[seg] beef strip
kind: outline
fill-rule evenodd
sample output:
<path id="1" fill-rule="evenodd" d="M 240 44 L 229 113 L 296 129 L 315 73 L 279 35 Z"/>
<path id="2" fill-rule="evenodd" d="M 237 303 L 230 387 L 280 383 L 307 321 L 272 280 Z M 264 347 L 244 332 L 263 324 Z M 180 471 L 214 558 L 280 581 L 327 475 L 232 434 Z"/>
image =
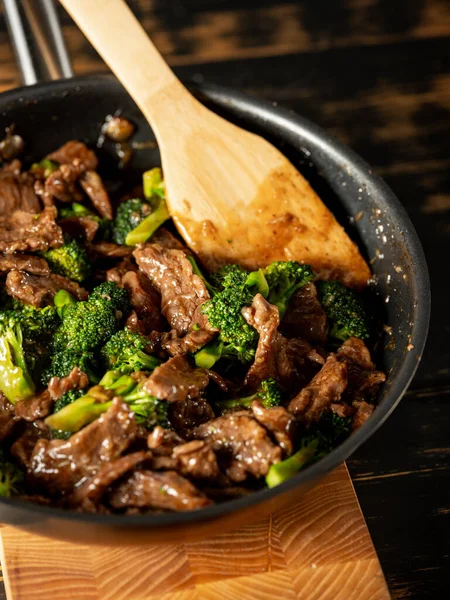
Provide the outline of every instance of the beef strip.
<path id="1" fill-rule="evenodd" d="M 140 269 L 150 280 L 152 284 L 161 294 L 161 309 L 171 328 L 175 330 L 181 337 L 193 329 L 194 325 L 210 329 L 206 318 L 201 314 L 200 307 L 210 297 L 202 278 L 193 273 L 192 266 L 184 252 L 177 250 L 169 250 L 158 244 L 143 244 L 136 249 L 133 254 Z"/>
<path id="2" fill-rule="evenodd" d="M 170 249 L 183 251 L 187 256 L 192 254 L 190 250 L 180 239 L 175 236 L 168 230 L 164 227 L 159 227 L 156 231 L 151 238 L 151 244 L 158 244 L 166 249 L 170 250 Z"/>
<path id="3" fill-rule="evenodd" d="M 369 418 L 372 414 L 375 408 L 373 404 L 369 404 L 369 403 L 363 400 L 357 400 L 353 402 L 352 408 L 356 410 L 355 411 L 352 423 L 352 430 L 354 431 L 365 423 Z"/>
<path id="4" fill-rule="evenodd" d="M 112 242 L 103 241 L 90 244 L 88 250 L 92 255 L 94 259 L 109 258 L 124 258 L 129 256 L 133 253 L 133 248 L 124 245 L 120 245 Z"/>
<path id="5" fill-rule="evenodd" d="M 11 454 L 20 464 L 26 468 L 28 468 L 32 454 L 37 443 L 40 438 L 40 432 L 38 428 L 34 426 L 34 424 L 29 423 L 24 432 L 15 440 L 10 449 Z"/>
<path id="6" fill-rule="evenodd" d="M 17 210 L 28 212 L 33 214 L 41 212 L 41 206 L 38 198 L 34 190 L 34 178 L 28 173 L 21 173 L 14 170 L 10 170 L 0 169 L 0 214 L 5 215 L 11 215 Z"/>
<path id="7" fill-rule="evenodd" d="M 61 398 L 64 394 L 72 390 L 81 390 L 88 386 L 89 380 L 87 375 L 76 366 L 72 370 L 69 375 L 61 378 L 55 376 L 51 378 L 48 384 L 48 390 L 51 397 L 54 400 Z"/>
<path id="8" fill-rule="evenodd" d="M 137 328 L 140 333 L 148 334 L 155 330 L 161 332 L 164 328 L 164 324 L 162 320 L 160 311 L 161 299 L 159 294 L 153 287 L 150 282 L 142 273 L 131 270 L 124 274 L 122 278 L 122 285 L 129 293 L 131 305 L 137 316 L 139 323 Z"/>
<path id="9" fill-rule="evenodd" d="M 191 477 L 195 479 L 211 479 L 219 476 L 219 469 L 215 453 L 212 449 L 205 441 L 199 440 L 193 440 L 184 444 L 175 447 L 172 453 L 172 457 L 176 460 L 176 470 L 186 477 Z"/>
<path id="10" fill-rule="evenodd" d="M 39 307 L 43 307 L 52 304 L 55 294 L 61 289 L 67 290 L 71 294 L 78 300 L 85 300 L 89 297 L 87 291 L 76 283 L 62 276 L 52 273 L 47 276 L 38 276 L 18 271 L 12 271 L 7 275 L 6 282 L 6 287 L 8 294 L 24 303 Z"/>
<path id="11" fill-rule="evenodd" d="M 9 254 L 7 255 L 0 255 L 0 273 L 7 273 L 12 270 L 26 271 L 26 272 L 37 275 L 46 275 L 50 274 L 50 269 L 46 260 L 45 259 L 34 255 L 22 254 Z"/>
<path id="12" fill-rule="evenodd" d="M 50 174 L 45 181 L 44 186 L 44 196 L 55 198 L 63 203 L 80 202 L 83 200 L 83 195 L 80 190 L 77 183 L 80 176 L 84 170 L 81 165 L 69 164 L 62 164 L 59 168 Z"/>
<path id="13" fill-rule="evenodd" d="M 173 450 L 176 446 L 184 443 L 185 442 L 174 430 L 165 429 L 160 426 L 156 426 L 148 436 L 147 441 L 148 448 L 152 450 L 153 454 L 157 456 L 170 456 Z"/>
<path id="14" fill-rule="evenodd" d="M 197 398 L 209 383 L 209 377 L 206 370 L 197 368 L 192 368 L 187 359 L 181 356 L 176 356 L 156 368 L 143 385 L 145 391 L 161 400 L 166 400 L 169 402 L 178 402 L 186 400 L 187 397 Z"/>
<path id="15" fill-rule="evenodd" d="M 143 451 L 138 451 L 118 458 L 101 466 L 95 475 L 87 478 L 82 484 L 77 487 L 67 500 L 67 504 L 72 507 L 79 507 L 86 511 L 94 512 L 108 488 L 110 486 L 121 477 L 138 465 L 146 460 L 151 458 L 151 453 Z"/>
<path id="16" fill-rule="evenodd" d="M 98 160 L 94 152 L 88 148 L 85 144 L 76 140 L 71 140 L 53 152 L 47 155 L 46 158 L 61 164 L 73 164 L 82 165 L 84 170 L 95 170 L 98 165 Z"/>
<path id="17" fill-rule="evenodd" d="M 12 433 L 16 423 L 20 420 L 15 414 L 14 406 L 10 403 L 0 390 L 0 442 L 2 442 L 9 437 Z"/>
<path id="18" fill-rule="evenodd" d="M 202 328 L 197 330 L 193 330 L 189 332 L 183 337 L 179 337 L 177 332 L 174 328 L 169 332 L 164 333 L 161 338 L 161 348 L 172 356 L 180 355 L 193 354 L 202 348 L 214 338 L 215 333 Z"/>
<path id="19" fill-rule="evenodd" d="M 118 264 L 111 268 L 107 270 L 106 275 L 106 279 L 107 281 L 116 283 L 119 287 L 123 287 L 122 278 L 130 271 L 138 271 L 138 267 L 134 261 L 131 257 L 124 257 Z"/>
<path id="20" fill-rule="evenodd" d="M 65 233 L 74 238 L 83 238 L 90 243 L 94 239 L 99 227 L 99 222 L 88 216 L 78 217 L 66 217 L 57 221 L 64 233 Z"/>
<path id="21" fill-rule="evenodd" d="M 280 332 L 288 338 L 301 338 L 313 344 L 325 345 L 328 334 L 328 327 L 326 315 L 318 299 L 316 286 L 312 283 L 308 283 L 297 291 L 293 296 L 290 301 L 280 326 Z"/>
<path id="22" fill-rule="evenodd" d="M 130 507 L 149 508 L 176 511 L 183 511 L 201 508 L 212 502 L 189 481 L 174 471 L 158 472 L 137 470 L 127 480 L 119 485 L 109 496 L 109 502 L 113 508 L 120 509 Z"/>
<path id="23" fill-rule="evenodd" d="M 347 385 L 347 367 L 345 363 L 339 361 L 336 355 L 332 354 L 327 359 L 324 365 L 307 386 L 301 390 L 299 394 L 290 401 L 288 408 L 290 412 L 297 416 L 307 425 L 311 424 L 318 421 L 323 413 L 332 407 L 330 406 L 339 401 Z"/>
<path id="24" fill-rule="evenodd" d="M 51 495 L 67 495 L 74 491 L 74 487 L 82 482 L 85 478 L 94 476 L 102 466 L 118 458 L 131 444 L 136 436 L 136 425 L 134 415 L 125 403 L 116 397 L 106 413 L 67 440 L 39 440 L 33 451 L 28 471 L 30 479 L 38 488 L 44 489 Z"/>
<path id="25" fill-rule="evenodd" d="M 32 252 L 43 251 L 61 246 L 64 242 L 61 228 L 56 223 L 57 211 L 55 207 L 47 207 L 38 215 L 25 211 L 16 211 L 12 213 L 1 212 L 0 217 L 0 251 L 8 254 L 16 252 L 23 252 L 30 251 Z"/>
<path id="26" fill-rule="evenodd" d="M 250 391 L 255 391 L 262 381 L 273 376 L 283 388 L 289 389 L 293 387 L 298 387 L 303 378 L 302 371 L 310 373 L 311 367 L 307 363 L 323 364 L 323 357 L 305 341 L 296 339 L 288 340 L 278 332 L 279 320 L 278 308 L 265 300 L 261 294 L 257 294 L 254 298 L 251 306 L 243 308 L 242 313 L 247 322 L 259 332 L 259 338 L 254 361 L 247 374 L 244 383 L 245 387 Z"/>
<path id="27" fill-rule="evenodd" d="M 215 416 L 213 409 L 205 398 L 187 398 L 183 401 L 171 403 L 170 412 L 170 420 L 175 429 L 182 432 L 214 418 Z"/>
<path id="28" fill-rule="evenodd" d="M 48 390 L 45 390 L 29 399 L 18 401 L 15 406 L 15 410 L 16 416 L 27 421 L 34 421 L 45 418 L 50 414 L 54 401 Z"/>
<path id="29" fill-rule="evenodd" d="M 266 475 L 271 464 L 281 461 L 281 449 L 272 442 L 268 436 L 266 429 L 259 424 L 256 420 L 247 414 L 241 413 L 230 413 L 222 417 L 217 418 L 199 426 L 191 432 L 192 438 L 206 440 L 218 456 L 220 461 L 224 464 L 228 477 L 235 482 L 244 481 L 248 475 L 258 478 Z"/>
<path id="30" fill-rule="evenodd" d="M 257 399 L 251 404 L 251 409 L 255 418 L 262 425 L 271 433 L 280 446 L 289 457 L 293 450 L 293 442 L 298 424 L 297 420 L 285 408 L 281 406 L 270 408 L 265 408 Z"/>
<path id="31" fill-rule="evenodd" d="M 345 362 L 348 368 L 348 386 L 345 392 L 343 399 L 350 403 L 374 398 L 378 391 L 379 385 L 386 380 L 386 375 L 377 370 L 371 359 L 370 352 L 362 340 L 353 337 L 346 340 L 338 350 L 337 354 L 337 358 L 341 361 Z"/>
<path id="32" fill-rule="evenodd" d="M 113 212 L 110 199 L 102 180 L 98 173 L 93 170 L 88 170 L 80 176 L 79 181 L 80 185 L 88 196 L 92 203 L 92 204 L 101 216 L 109 220 L 113 220 Z"/>

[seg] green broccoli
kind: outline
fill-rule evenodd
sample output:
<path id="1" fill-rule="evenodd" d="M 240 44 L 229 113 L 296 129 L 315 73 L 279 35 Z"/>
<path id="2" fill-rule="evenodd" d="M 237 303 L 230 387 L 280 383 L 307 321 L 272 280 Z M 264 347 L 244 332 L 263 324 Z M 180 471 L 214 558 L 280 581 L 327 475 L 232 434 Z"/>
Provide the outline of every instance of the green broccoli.
<path id="1" fill-rule="evenodd" d="M 205 362 L 211 366 L 222 357 L 227 357 L 231 359 L 237 359 L 244 364 L 250 362 L 254 356 L 258 339 L 258 332 L 247 323 L 241 313 L 243 307 L 250 305 L 253 299 L 253 294 L 251 290 L 246 284 L 249 273 L 237 265 L 227 265 L 212 276 L 213 285 L 218 290 L 213 297 L 202 305 L 202 313 L 206 315 L 211 326 L 219 330 L 219 337 L 199 351 L 195 356 L 196 366 L 205 366 Z"/>
<path id="2" fill-rule="evenodd" d="M 55 402 L 53 412 L 57 412 L 61 410 L 66 406 L 76 400 L 80 397 L 84 395 L 84 391 L 79 389 L 75 390 L 70 390 L 66 392 Z"/>
<path id="3" fill-rule="evenodd" d="M 69 349 L 60 349 L 62 350 L 52 352 L 50 365 L 44 370 L 41 376 L 41 382 L 46 386 L 52 377 L 56 377 L 61 378 L 69 374 L 75 366 L 76 366 L 87 375 L 90 382 L 96 384 L 99 380 L 98 371 L 99 369 L 97 356 L 92 352 L 75 352 Z"/>
<path id="4" fill-rule="evenodd" d="M 331 411 L 327 411 L 322 416 L 317 425 L 302 439 L 300 449 L 288 458 L 271 466 L 266 476 L 266 483 L 268 487 L 273 487 L 282 483 L 310 464 L 320 459 L 345 440 L 350 434 L 352 421 L 352 417 L 340 417 Z"/>
<path id="5" fill-rule="evenodd" d="M 21 491 L 25 478 L 23 471 L 15 464 L 6 458 L 4 452 L 0 448 L 0 496 L 7 497 L 19 494 Z"/>
<path id="6" fill-rule="evenodd" d="M 42 172 L 45 179 L 51 174 L 59 168 L 59 164 L 56 162 L 46 158 L 37 163 L 33 163 L 30 169 L 31 172 Z"/>
<path id="7" fill-rule="evenodd" d="M 74 281 L 81 282 L 85 281 L 91 275 L 91 267 L 88 255 L 85 249 L 81 246 L 79 242 L 65 235 L 65 241 L 64 245 L 58 248 L 53 248 L 45 252 L 44 256 L 53 272 L 64 276 Z"/>
<path id="8" fill-rule="evenodd" d="M 164 427 L 168 427 L 168 410 L 169 406 L 167 402 L 161 401 L 145 392 L 141 384 L 128 375 L 124 375 L 115 371 L 108 371 L 97 386 L 87 391 L 87 393 L 46 418 L 45 423 L 54 430 L 65 432 L 75 432 L 105 413 L 111 405 L 112 401 L 101 397 L 105 392 L 112 391 L 115 397 L 119 396 L 126 402 L 134 413 L 136 418 L 136 422 L 150 429 L 158 424 Z"/>
<path id="9" fill-rule="evenodd" d="M 12 310 L 0 314 L 0 389 L 9 401 L 14 404 L 18 401 L 30 398 L 34 395 L 35 389 L 35 385 L 30 374 L 25 357 L 23 342 L 23 334 L 20 322 Z"/>
<path id="10" fill-rule="evenodd" d="M 246 283 L 247 287 L 251 288 L 256 296 L 258 292 L 265 298 L 267 298 L 269 294 L 269 286 L 263 270 L 259 269 L 256 271 L 250 272 L 247 278 Z"/>
<path id="11" fill-rule="evenodd" d="M 151 371 L 161 363 L 156 357 L 149 355 L 146 351 L 148 344 L 148 340 L 143 336 L 137 332 L 133 332 L 127 328 L 119 331 L 113 335 L 101 350 L 101 354 L 106 367 L 122 373 L 129 373 L 140 370 Z"/>
<path id="12" fill-rule="evenodd" d="M 218 401 L 217 404 L 221 409 L 231 409 L 239 407 L 250 407 L 254 400 L 260 400 L 265 408 L 272 408 L 280 405 L 282 399 L 280 390 L 276 382 L 272 377 L 262 381 L 257 392 L 249 396 L 238 398 Z"/>
<path id="13" fill-rule="evenodd" d="M 61 289 L 55 294 L 54 299 L 54 305 L 58 314 L 58 316 L 62 319 L 65 311 L 68 307 L 74 305 L 77 301 L 67 290 Z"/>
<path id="14" fill-rule="evenodd" d="M 119 312 L 124 316 L 130 312 L 131 308 L 130 300 L 128 291 L 119 287 L 115 282 L 104 282 L 95 287 L 89 297 L 89 302 L 103 304 L 105 300 L 108 302 L 115 311 Z"/>
<path id="15" fill-rule="evenodd" d="M 112 240 L 119 244 L 125 244 L 125 241 L 129 233 L 135 229 L 143 220 L 151 214 L 152 210 L 152 206 L 147 202 L 137 198 L 133 198 L 121 203 L 117 208 L 116 215 L 113 225 Z"/>
<path id="16" fill-rule="evenodd" d="M 165 199 L 165 187 L 162 175 L 161 168 L 156 167 L 143 173 L 143 185 L 144 197 L 149 200 L 157 198 Z"/>
<path id="17" fill-rule="evenodd" d="M 329 333 L 330 337 L 343 341 L 351 337 L 356 337 L 362 339 L 366 339 L 370 337 L 371 327 L 370 319 L 363 306 L 362 302 L 355 292 L 346 287 L 337 281 L 318 281 L 317 286 L 318 296 L 330 323 L 330 328 Z"/>
<path id="18" fill-rule="evenodd" d="M 269 287 L 268 301 L 272 304 L 277 306 L 279 310 L 280 318 L 282 318 L 286 311 L 290 299 L 297 290 L 313 279 L 313 274 L 310 266 L 301 264 L 295 261 L 290 261 L 284 262 L 278 261 L 270 264 L 264 271 L 265 277 Z"/>
<path id="19" fill-rule="evenodd" d="M 82 204 L 74 202 L 68 207 L 62 207 L 58 209 L 58 214 L 59 218 L 83 217 L 87 217 L 98 223 L 98 229 L 95 235 L 95 240 L 109 241 L 112 236 L 112 222 L 105 218 L 101 217 L 90 210 Z"/>
<path id="20" fill-rule="evenodd" d="M 153 207 L 153 211 L 150 215 L 143 219 L 137 227 L 128 233 L 125 240 L 125 244 L 129 246 L 134 246 L 140 243 L 146 242 L 161 225 L 170 218 L 170 215 L 165 201 L 162 197 L 157 203 L 155 202 Z"/>

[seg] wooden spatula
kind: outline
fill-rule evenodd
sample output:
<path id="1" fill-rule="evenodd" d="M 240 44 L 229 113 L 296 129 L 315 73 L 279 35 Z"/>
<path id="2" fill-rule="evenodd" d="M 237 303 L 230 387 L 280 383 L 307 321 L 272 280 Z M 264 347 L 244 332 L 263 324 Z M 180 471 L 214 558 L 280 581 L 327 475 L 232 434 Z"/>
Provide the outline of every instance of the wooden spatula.
<path id="1" fill-rule="evenodd" d="M 209 269 L 214 269 L 225 262 L 237 262 L 250 269 L 266 265 L 274 260 L 297 260 L 311 264 L 317 273 L 323 276 L 338 278 L 346 284 L 363 287 L 371 273 L 357 248 L 305 180 L 285 157 L 263 138 L 243 130 L 213 113 L 197 101 L 180 82 L 165 62 L 123 0 L 60 0 L 64 6 L 136 102 L 153 128 L 160 148 L 170 212 L 177 227 L 187 243 Z"/>

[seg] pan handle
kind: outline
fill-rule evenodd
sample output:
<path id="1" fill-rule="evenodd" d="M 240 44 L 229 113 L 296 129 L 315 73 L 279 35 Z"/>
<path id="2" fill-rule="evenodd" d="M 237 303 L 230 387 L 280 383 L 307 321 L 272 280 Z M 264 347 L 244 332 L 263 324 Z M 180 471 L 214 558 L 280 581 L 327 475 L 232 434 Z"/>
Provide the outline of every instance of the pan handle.
<path id="1" fill-rule="evenodd" d="M 74 75 L 70 59 L 63 37 L 57 12 L 53 0 L 3 0 L 5 18 L 21 73 L 22 80 L 25 85 L 31 85 L 39 82 L 71 77 Z"/>

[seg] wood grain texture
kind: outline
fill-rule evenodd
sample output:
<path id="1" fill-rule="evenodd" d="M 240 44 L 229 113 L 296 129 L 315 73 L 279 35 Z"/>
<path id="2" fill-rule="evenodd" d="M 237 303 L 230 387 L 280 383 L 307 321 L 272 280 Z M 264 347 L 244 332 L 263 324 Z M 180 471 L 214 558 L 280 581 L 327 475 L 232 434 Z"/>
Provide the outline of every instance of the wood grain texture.
<path id="1" fill-rule="evenodd" d="M 350 479 L 346 468 L 343 464 L 312 490 L 296 505 L 275 514 L 254 525 L 210 539 L 184 545 L 128 547 L 96 547 L 80 546 L 38 537 L 9 527 L 2 529 L 2 561 L 8 600 L 125 600 L 211 600 L 219 598 L 230 600 L 269 600 L 280 595 L 287 600 L 388 600 L 390 596 Z"/>

